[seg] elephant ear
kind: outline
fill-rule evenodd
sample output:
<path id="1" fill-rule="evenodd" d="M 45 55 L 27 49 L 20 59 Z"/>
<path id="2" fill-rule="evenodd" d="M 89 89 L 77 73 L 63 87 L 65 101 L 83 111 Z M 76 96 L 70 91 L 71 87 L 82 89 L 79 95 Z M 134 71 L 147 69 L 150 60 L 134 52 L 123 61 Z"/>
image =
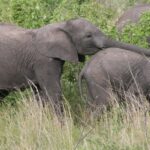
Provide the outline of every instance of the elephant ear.
<path id="1" fill-rule="evenodd" d="M 41 32 L 37 34 L 36 41 L 36 48 L 39 52 L 40 53 L 45 56 L 48 57 L 54 58 L 58 58 L 62 60 L 73 62 L 78 62 L 78 55 L 77 50 L 70 36 L 62 29 L 56 29 L 49 32 L 47 30 L 44 34 L 42 30 Z"/>

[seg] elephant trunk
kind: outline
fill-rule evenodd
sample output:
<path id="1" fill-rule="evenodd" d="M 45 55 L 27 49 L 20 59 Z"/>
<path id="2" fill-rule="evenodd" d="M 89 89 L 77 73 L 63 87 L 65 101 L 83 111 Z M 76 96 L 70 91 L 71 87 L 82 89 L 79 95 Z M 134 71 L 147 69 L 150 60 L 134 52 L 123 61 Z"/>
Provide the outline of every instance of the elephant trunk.
<path id="1" fill-rule="evenodd" d="M 131 51 L 138 53 L 143 54 L 147 56 L 150 56 L 150 50 L 148 49 L 139 47 L 135 45 L 125 43 L 110 39 L 106 39 L 104 43 L 105 43 L 104 46 L 106 48 L 112 47 L 125 49 Z"/>

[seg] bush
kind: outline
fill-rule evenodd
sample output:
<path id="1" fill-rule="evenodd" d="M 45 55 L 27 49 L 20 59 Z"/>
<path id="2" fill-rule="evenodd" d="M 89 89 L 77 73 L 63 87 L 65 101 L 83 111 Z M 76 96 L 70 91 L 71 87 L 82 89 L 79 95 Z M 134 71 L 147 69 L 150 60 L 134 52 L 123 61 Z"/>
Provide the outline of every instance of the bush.
<path id="1" fill-rule="evenodd" d="M 146 13 L 144 13 L 141 17 L 138 23 L 137 24 L 133 24 L 133 23 L 126 26 L 124 30 L 123 29 L 123 33 L 120 36 L 120 37 L 122 40 L 123 41 L 129 43 L 135 44 L 143 47 L 148 47 L 148 45 L 146 41 L 146 39 L 149 35 L 150 37 L 150 13 L 148 12 Z"/>
<path id="2" fill-rule="evenodd" d="M 11 22 L 27 28 L 36 28 L 44 25 L 49 23 L 52 17 L 54 9 L 58 6 L 57 5 L 63 0 L 10 0 L 12 1 L 6 0 L 1 0 L 0 3 L 1 5 L 0 10 L 1 14 L 0 17 L 0 21 L 5 22 Z"/>

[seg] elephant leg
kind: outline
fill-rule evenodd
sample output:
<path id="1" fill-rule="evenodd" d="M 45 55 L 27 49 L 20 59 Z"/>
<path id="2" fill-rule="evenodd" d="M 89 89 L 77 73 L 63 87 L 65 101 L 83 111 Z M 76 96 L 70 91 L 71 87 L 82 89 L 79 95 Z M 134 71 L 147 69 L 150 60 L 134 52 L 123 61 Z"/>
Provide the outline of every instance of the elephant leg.
<path id="1" fill-rule="evenodd" d="M 147 61 L 149 62 L 145 65 L 147 66 L 144 66 L 143 71 L 143 81 L 141 81 L 142 83 L 142 88 L 144 92 L 144 96 L 145 94 L 147 99 L 150 103 L 150 61 Z M 150 36 L 149 39 L 150 41 Z"/>
<path id="2" fill-rule="evenodd" d="M 103 111 L 104 108 L 108 107 L 110 103 L 111 91 L 110 85 L 107 81 L 105 82 L 99 83 L 93 81 L 93 80 L 89 80 L 87 81 L 88 93 L 90 97 L 90 106 L 94 107 L 93 108 L 94 110 L 96 106 L 100 111 Z"/>
<path id="3" fill-rule="evenodd" d="M 57 114 L 60 114 L 62 111 L 62 102 L 61 91 L 61 87 L 60 80 L 62 71 L 63 63 L 61 60 L 57 59 L 49 59 L 46 61 L 40 62 L 35 68 L 35 72 L 38 83 L 41 89 L 40 93 L 42 97 L 42 100 L 44 103 L 51 104 L 54 108 Z"/>
<path id="4" fill-rule="evenodd" d="M 145 101 L 143 101 L 146 97 L 149 102 L 150 83 L 150 62 L 149 62 L 147 63 L 146 63 L 137 77 L 136 77 L 134 82 L 130 87 L 127 92 L 130 93 L 136 97 L 135 101 L 140 104 L 141 104 Z"/>
<path id="5" fill-rule="evenodd" d="M 125 103 L 129 106 L 133 106 L 132 105 L 136 107 L 134 108 L 138 108 L 141 107 L 141 106 L 143 102 L 144 96 L 143 98 L 144 94 L 141 85 L 137 82 L 135 83 L 133 83 L 129 88 L 126 92 L 125 90 L 125 101 L 128 103 Z"/>

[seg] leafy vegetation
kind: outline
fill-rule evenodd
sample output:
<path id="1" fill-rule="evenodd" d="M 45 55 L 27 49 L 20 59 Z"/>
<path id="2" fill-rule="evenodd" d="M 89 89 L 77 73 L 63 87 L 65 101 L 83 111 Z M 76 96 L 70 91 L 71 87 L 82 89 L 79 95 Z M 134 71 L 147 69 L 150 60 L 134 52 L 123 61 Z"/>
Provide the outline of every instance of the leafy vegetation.
<path id="1" fill-rule="evenodd" d="M 149 28 L 150 22 L 149 23 L 150 19 L 150 13 L 148 12 L 146 13 L 145 13 L 141 16 L 140 21 L 136 24 L 131 24 L 127 25 L 122 34 L 120 37 L 120 38 L 126 42 L 131 43 L 145 47 L 147 47 L 146 39 L 150 34 L 150 26 Z"/>
<path id="2" fill-rule="evenodd" d="M 27 90 L 25 93 L 16 92 L 9 95 L 6 99 L 5 105 L 0 106 L 0 149 L 24 149 L 47 149 L 51 148 L 53 150 L 70 150 L 74 149 L 81 150 L 104 150 L 130 149 L 133 150 L 149 149 L 149 137 L 148 132 L 150 131 L 149 124 L 150 124 L 149 115 L 144 116 L 147 106 L 143 107 L 139 110 L 134 107 L 130 110 L 127 110 L 117 104 L 109 112 L 105 112 L 100 118 L 99 121 L 95 120 L 92 115 L 88 114 L 84 108 L 84 103 L 80 97 L 77 85 L 77 80 L 79 72 L 84 64 L 72 64 L 67 62 L 65 64 L 62 79 L 62 83 L 64 98 L 66 105 L 66 117 L 65 115 L 63 126 L 59 123 L 56 116 L 46 108 L 39 107 L 34 99 L 34 94 L 30 97 Z M 150 2 L 150 0 L 0 0 L 0 22 L 8 22 L 17 24 L 26 28 L 37 28 L 46 24 L 63 21 L 69 19 L 79 17 L 83 17 L 94 23 L 96 25 L 109 36 L 113 38 L 145 47 L 147 48 L 146 37 L 150 35 L 150 13 L 145 13 L 141 18 L 138 24 L 131 24 L 127 26 L 121 34 L 116 31 L 114 24 L 116 19 L 124 9 L 139 2 Z M 11 105 L 15 103 L 15 107 Z"/>

